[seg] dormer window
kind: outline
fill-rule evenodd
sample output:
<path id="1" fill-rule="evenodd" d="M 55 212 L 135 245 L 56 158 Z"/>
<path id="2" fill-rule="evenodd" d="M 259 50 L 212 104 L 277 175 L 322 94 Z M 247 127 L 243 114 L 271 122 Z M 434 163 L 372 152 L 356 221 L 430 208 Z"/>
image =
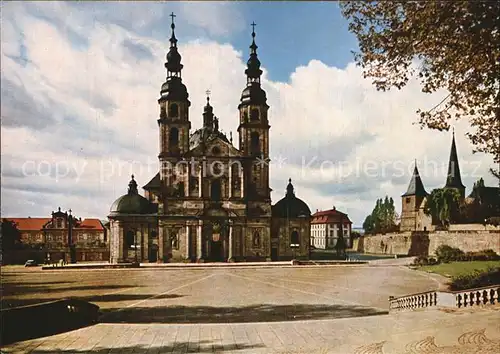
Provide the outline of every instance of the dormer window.
<path id="1" fill-rule="evenodd" d="M 171 103 L 169 107 L 169 116 L 170 118 L 174 118 L 179 116 L 179 108 L 177 104 L 175 103 Z"/>
<path id="2" fill-rule="evenodd" d="M 251 108 L 251 112 L 250 117 L 251 121 L 258 121 L 260 117 L 260 114 L 258 109 L 257 108 L 253 108 L 252 110 Z"/>

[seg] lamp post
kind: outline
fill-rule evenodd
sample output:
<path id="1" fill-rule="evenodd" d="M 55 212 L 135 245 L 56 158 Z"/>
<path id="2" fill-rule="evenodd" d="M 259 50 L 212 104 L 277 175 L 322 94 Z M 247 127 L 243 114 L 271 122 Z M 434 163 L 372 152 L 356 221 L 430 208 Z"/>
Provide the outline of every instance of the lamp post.
<path id="1" fill-rule="evenodd" d="M 68 222 L 68 243 L 70 254 L 70 262 L 74 264 L 74 263 L 78 262 L 76 260 L 76 250 L 75 246 L 73 242 L 72 232 L 73 226 L 73 220 L 72 211 L 73 210 L 69 209 Z"/>
<path id="2" fill-rule="evenodd" d="M 136 264 L 138 263 L 137 258 L 137 230 L 134 230 L 134 247 L 135 255 L 134 257 L 135 259 L 134 263 Z"/>

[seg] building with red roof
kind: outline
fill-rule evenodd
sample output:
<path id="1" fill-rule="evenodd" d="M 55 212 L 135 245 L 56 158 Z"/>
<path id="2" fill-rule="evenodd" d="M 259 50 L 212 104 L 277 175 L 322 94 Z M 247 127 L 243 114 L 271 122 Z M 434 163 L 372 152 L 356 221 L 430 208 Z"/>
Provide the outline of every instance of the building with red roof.
<path id="1" fill-rule="evenodd" d="M 311 228 L 311 245 L 316 248 L 325 249 L 334 249 L 340 235 L 343 235 L 344 240 L 347 247 L 351 246 L 350 236 L 351 236 L 352 223 L 347 214 L 340 211 L 333 207 L 332 209 L 323 211 L 318 211 L 312 215 Z"/>
<path id="2" fill-rule="evenodd" d="M 38 255 L 43 258 L 52 261 L 62 259 L 69 261 L 70 245 L 75 248 L 77 261 L 92 260 L 108 260 L 109 250 L 106 230 L 102 223 L 99 219 L 93 218 L 82 219 L 72 216 L 70 212 L 62 212 L 60 208 L 55 212 L 52 212 L 51 217 L 43 218 L 38 217 L 10 218 L 2 218 L 2 220 L 8 220 L 13 222 L 19 231 L 21 243 L 24 249 L 28 248 L 32 250 L 36 250 L 43 255 Z"/>

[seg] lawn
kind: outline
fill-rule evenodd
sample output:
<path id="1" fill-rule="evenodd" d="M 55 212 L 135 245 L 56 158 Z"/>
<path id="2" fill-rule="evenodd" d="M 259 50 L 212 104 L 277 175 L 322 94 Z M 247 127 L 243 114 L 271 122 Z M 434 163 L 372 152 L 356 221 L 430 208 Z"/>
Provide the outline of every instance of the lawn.
<path id="1" fill-rule="evenodd" d="M 477 270 L 482 272 L 486 271 L 489 267 L 500 267 L 500 261 L 465 261 L 463 262 L 456 262 L 444 263 L 436 265 L 422 266 L 420 269 L 428 272 L 435 273 L 449 277 L 453 277 L 470 274 Z"/>

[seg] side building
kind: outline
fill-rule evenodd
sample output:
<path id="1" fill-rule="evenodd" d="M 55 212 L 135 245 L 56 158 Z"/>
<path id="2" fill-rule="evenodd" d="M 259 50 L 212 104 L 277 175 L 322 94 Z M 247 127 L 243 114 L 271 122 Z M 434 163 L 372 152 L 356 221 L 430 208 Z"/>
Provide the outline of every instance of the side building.
<path id="1" fill-rule="evenodd" d="M 103 225 L 99 219 L 93 218 L 82 219 L 72 216 L 70 212 L 62 212 L 59 207 L 58 211 L 52 212 L 51 218 L 34 218 L 30 217 L 18 218 L 12 218 L 8 217 L 2 219 L 11 221 L 15 224 L 20 235 L 20 239 L 22 246 L 17 255 L 3 255 L 7 260 L 17 258 L 16 262 L 26 261 L 25 257 L 37 258 L 38 262 L 64 260 L 69 263 L 71 257 L 70 245 L 74 245 L 76 261 L 107 261 L 109 257 L 109 250 L 106 231 Z"/>
<path id="2" fill-rule="evenodd" d="M 349 249 L 352 245 L 351 238 L 352 223 L 347 214 L 340 211 L 333 207 L 332 209 L 324 211 L 318 211 L 312 215 L 311 228 L 311 245 L 320 249 L 334 249 L 339 237 L 343 237 L 345 244 Z"/>

